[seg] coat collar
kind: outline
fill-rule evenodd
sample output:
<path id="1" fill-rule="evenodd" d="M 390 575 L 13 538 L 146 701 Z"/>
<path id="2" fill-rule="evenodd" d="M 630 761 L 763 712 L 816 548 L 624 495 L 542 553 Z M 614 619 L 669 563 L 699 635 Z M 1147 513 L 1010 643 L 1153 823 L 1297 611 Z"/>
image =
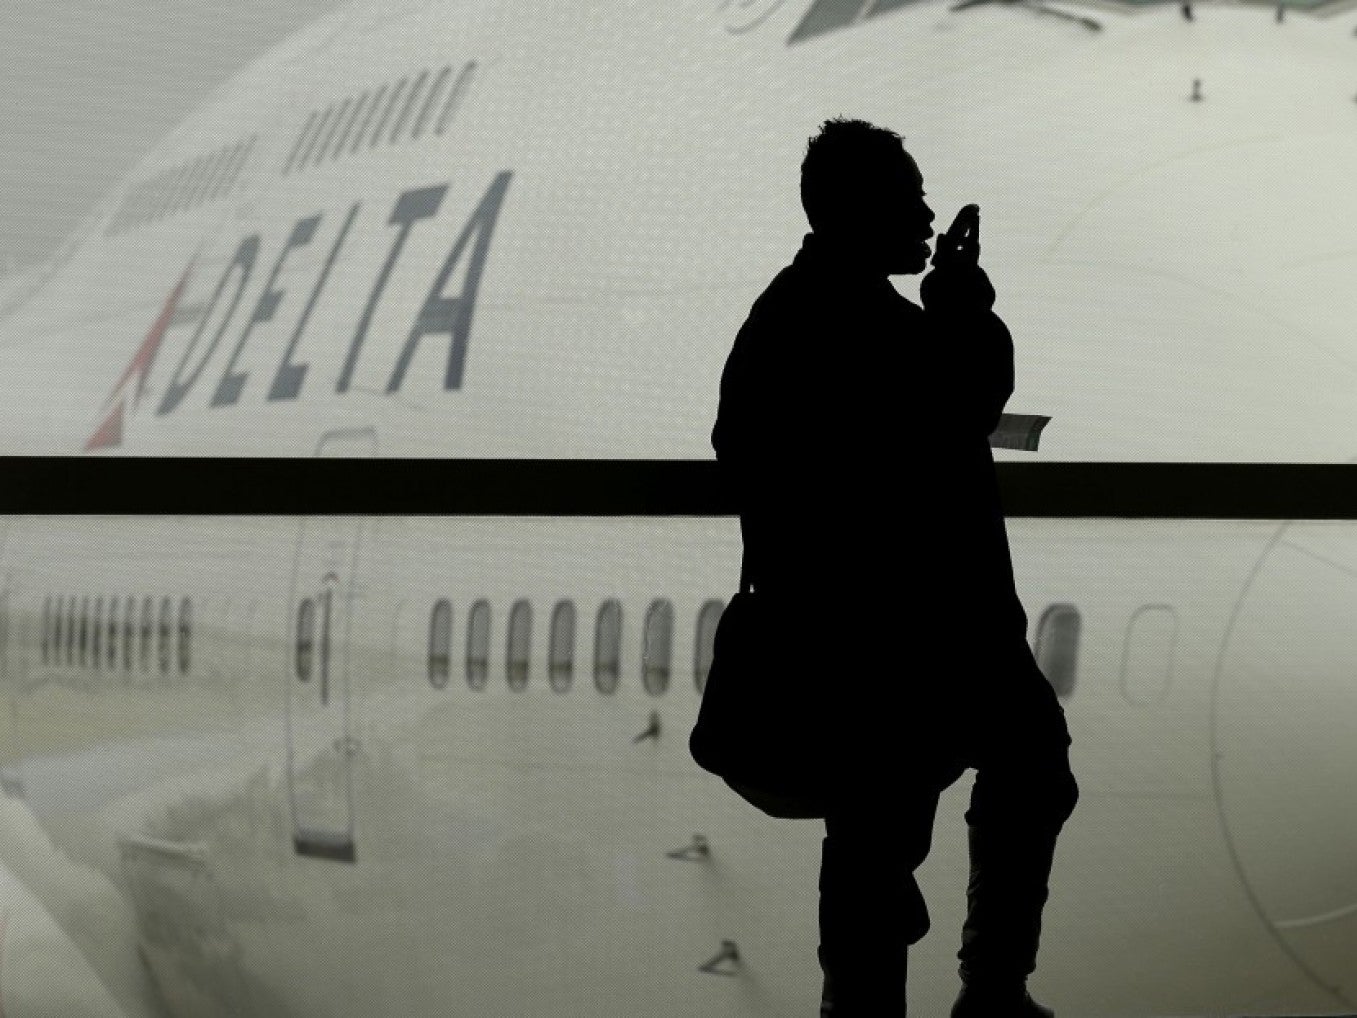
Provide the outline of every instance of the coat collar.
<path id="1" fill-rule="evenodd" d="M 855 258 L 855 253 L 836 248 L 822 237 L 812 232 L 804 234 L 802 245 L 793 261 L 793 267 L 819 278 L 833 279 L 836 284 L 856 289 L 879 290 L 886 289 L 895 292 L 884 273 L 875 272 L 860 265 Z"/>

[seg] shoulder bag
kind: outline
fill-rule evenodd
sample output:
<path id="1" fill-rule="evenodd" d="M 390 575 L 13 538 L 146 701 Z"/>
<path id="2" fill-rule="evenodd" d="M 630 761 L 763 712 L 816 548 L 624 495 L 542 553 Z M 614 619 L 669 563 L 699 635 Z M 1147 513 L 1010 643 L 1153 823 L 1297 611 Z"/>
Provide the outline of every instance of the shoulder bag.
<path id="1" fill-rule="evenodd" d="M 815 673 L 814 658 L 801 647 L 790 646 L 801 636 L 791 618 L 767 595 L 752 591 L 742 563 L 741 588 L 722 612 L 714 638 L 713 656 L 688 748 L 697 765 L 722 778 L 736 793 L 769 816 L 786 819 L 820 819 L 825 815 L 828 770 L 823 748 L 828 742 L 822 705 L 823 683 Z"/>

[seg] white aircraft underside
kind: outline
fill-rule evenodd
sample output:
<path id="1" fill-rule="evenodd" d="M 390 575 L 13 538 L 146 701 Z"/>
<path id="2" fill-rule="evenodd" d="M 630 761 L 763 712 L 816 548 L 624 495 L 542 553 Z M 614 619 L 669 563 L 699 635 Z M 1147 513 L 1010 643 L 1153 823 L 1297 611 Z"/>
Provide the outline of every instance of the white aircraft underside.
<path id="1" fill-rule="evenodd" d="M 720 368 L 751 302 L 800 245 L 797 172 L 806 140 L 828 116 L 859 116 L 903 133 L 943 228 L 962 203 L 981 204 L 984 260 L 1017 346 L 1017 389 L 1008 410 L 1051 415 L 1038 453 L 998 451 L 1014 460 L 1349 462 L 1357 455 L 1355 20 L 1352 12 L 1215 5 L 1128 7 L 915 4 L 888 11 L 821 0 L 688 0 L 665 5 L 353 4 L 288 39 L 218 90 L 117 186 L 52 262 L 0 283 L 4 454 L 707 458 Z M 686 749 L 714 610 L 738 586 L 739 536 L 734 519 L 68 518 L 0 522 L 0 787 L 0 1003 L 4 1016 L 813 1015 L 819 998 L 815 891 L 822 824 L 766 819 L 693 764 Z M 1357 629 L 1357 531 L 1347 523 L 1015 519 L 1008 522 L 1015 569 L 1038 655 L 1059 665 L 1081 799 L 1058 848 L 1033 993 L 1067 1016 L 1323 1013 L 1357 1010 Z M 912 1013 L 941 1014 L 951 1005 L 965 889 L 968 776 L 944 794 L 922 880 L 934 926 L 910 957 Z M 898 576 L 899 630 L 841 635 L 879 645 L 883 680 L 948 681 L 911 672 L 912 606 L 930 593 Z M 901 379 L 901 473 L 930 427 L 907 417 L 913 379 Z"/>

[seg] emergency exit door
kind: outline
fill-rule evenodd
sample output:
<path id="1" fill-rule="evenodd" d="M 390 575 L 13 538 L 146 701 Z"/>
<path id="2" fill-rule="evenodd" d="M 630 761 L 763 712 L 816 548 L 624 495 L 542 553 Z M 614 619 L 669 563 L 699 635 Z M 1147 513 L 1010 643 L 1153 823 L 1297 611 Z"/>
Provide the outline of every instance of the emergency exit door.
<path id="1" fill-rule="evenodd" d="M 358 593 L 364 521 L 359 517 L 306 517 L 300 521 L 290 595 L 289 650 L 284 677 L 289 793 L 295 850 L 299 855 L 356 863 L 351 763 L 359 747 L 351 735 L 349 712 L 351 622 Z M 321 439 L 315 455 L 329 457 L 372 457 L 376 451 L 376 430 L 367 428 L 332 431 Z"/>

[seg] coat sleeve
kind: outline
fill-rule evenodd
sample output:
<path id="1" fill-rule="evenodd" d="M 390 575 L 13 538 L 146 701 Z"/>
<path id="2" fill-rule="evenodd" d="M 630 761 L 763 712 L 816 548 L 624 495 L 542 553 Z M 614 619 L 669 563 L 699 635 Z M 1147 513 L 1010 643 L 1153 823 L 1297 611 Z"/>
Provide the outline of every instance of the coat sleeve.
<path id="1" fill-rule="evenodd" d="M 977 396 L 980 403 L 980 417 L 984 424 L 983 432 L 987 437 L 998 426 L 1001 414 L 1014 388 L 1015 378 L 1013 341 L 1007 326 L 992 310 L 983 315 L 977 327 L 978 338 L 984 354 L 978 367 Z"/>
<path id="2" fill-rule="evenodd" d="M 994 431 L 1014 387 L 1014 350 L 1011 334 L 1003 321 L 992 310 L 978 313 L 946 314 L 928 311 L 935 348 L 939 354 L 938 369 L 950 377 L 944 386 L 958 421 L 968 434 L 974 429 L 986 437 Z"/>

